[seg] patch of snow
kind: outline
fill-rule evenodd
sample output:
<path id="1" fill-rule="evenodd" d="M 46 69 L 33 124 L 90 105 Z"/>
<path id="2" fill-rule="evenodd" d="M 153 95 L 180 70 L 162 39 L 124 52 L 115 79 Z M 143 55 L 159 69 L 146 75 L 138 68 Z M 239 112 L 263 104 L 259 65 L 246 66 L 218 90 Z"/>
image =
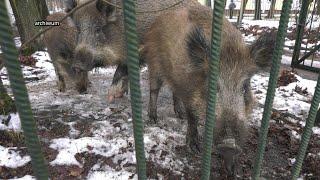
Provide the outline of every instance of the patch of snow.
<path id="1" fill-rule="evenodd" d="M 15 168 L 20 167 L 25 165 L 29 162 L 31 161 L 31 160 L 30 156 L 26 155 L 22 157 L 21 157 L 17 148 L 5 148 L 7 147 L 0 146 L 0 166 L 4 166 L 10 168 Z"/>
<path id="2" fill-rule="evenodd" d="M 8 179 L 9 180 L 36 180 L 36 178 L 30 175 L 26 175 L 26 176 L 20 178 L 16 178 Z"/>
<path id="3" fill-rule="evenodd" d="M 296 161 L 296 159 L 294 158 L 289 158 L 290 163 L 293 165 Z"/>
<path id="4" fill-rule="evenodd" d="M 117 171 L 110 167 L 109 166 L 105 166 L 101 168 L 100 165 L 95 165 L 89 173 L 87 177 L 88 180 L 106 179 L 121 180 L 134 179 L 134 180 L 138 179 L 137 175 L 133 174 L 135 173 L 128 172 L 124 170 Z"/>
<path id="5" fill-rule="evenodd" d="M 318 135 L 320 136 L 320 128 L 318 127 L 314 127 L 312 128 L 313 134 Z"/>
<path id="6" fill-rule="evenodd" d="M 114 155 L 112 154 L 116 154 L 119 152 L 120 148 L 124 148 L 127 147 L 127 143 L 125 140 L 121 139 L 104 140 L 103 138 L 93 137 L 85 137 L 77 139 L 61 138 L 52 140 L 52 145 L 51 143 L 50 148 L 55 149 L 59 151 L 59 153 L 56 158 L 56 159 L 49 163 L 52 165 L 77 165 L 80 167 L 82 167 L 81 163 L 80 163 L 76 160 L 75 156 L 77 153 L 88 152 L 98 154 L 107 157 Z"/>
<path id="7" fill-rule="evenodd" d="M 291 133 L 293 137 L 300 140 L 301 139 L 301 135 L 296 132 L 297 131 L 292 130 Z"/>
<path id="8" fill-rule="evenodd" d="M 302 118 L 306 118 L 309 111 L 310 105 L 315 88 L 316 84 L 316 81 L 304 79 L 297 75 L 295 75 L 298 81 L 290 84 L 286 86 L 281 86 L 276 89 L 275 97 L 274 99 L 273 108 L 280 110 L 284 110 L 291 114 Z M 259 104 L 263 105 L 265 103 L 266 91 L 268 85 L 269 75 L 265 73 L 263 74 L 258 74 L 253 76 L 251 82 L 254 94 Z M 297 85 L 303 89 L 307 88 L 308 94 L 306 95 L 301 95 L 294 90 Z"/>
<path id="9" fill-rule="evenodd" d="M 7 116 L 1 115 L 0 116 L 0 130 L 8 130 L 17 132 L 21 132 L 21 130 L 22 132 L 20 119 L 18 113 L 11 113 L 11 114 Z M 9 120 L 8 123 L 8 125 L 5 125 L 5 121 L 6 121 Z"/>

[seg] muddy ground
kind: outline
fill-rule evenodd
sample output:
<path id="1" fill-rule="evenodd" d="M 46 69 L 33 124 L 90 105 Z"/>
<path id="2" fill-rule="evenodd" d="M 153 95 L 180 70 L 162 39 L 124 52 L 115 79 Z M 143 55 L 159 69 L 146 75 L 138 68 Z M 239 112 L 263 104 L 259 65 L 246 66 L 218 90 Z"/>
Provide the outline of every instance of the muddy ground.
<path id="1" fill-rule="evenodd" d="M 132 174 L 127 177 L 135 179 L 135 161 L 127 158 L 129 154 L 133 154 L 134 150 L 130 101 L 128 95 L 114 104 L 107 104 L 106 99 L 107 90 L 110 84 L 114 68 L 103 73 L 97 72 L 90 73 L 91 86 L 87 95 L 79 95 L 73 90 L 69 90 L 65 93 L 58 92 L 54 78 L 45 79 L 46 77 L 32 80 L 27 84 L 34 114 L 37 124 L 38 132 L 47 162 L 51 162 L 56 159 L 59 151 L 51 145 L 53 140 L 66 137 L 74 140 L 89 137 L 98 137 L 107 142 L 122 140 L 128 144 L 107 155 L 92 152 L 93 147 L 87 146 L 87 150 L 76 153 L 75 158 L 82 165 L 55 165 L 49 163 L 50 179 L 83 179 L 88 177 L 92 171 L 104 171 L 106 167 L 111 168 L 113 173 L 125 171 Z M 147 118 L 148 86 L 147 68 L 141 72 L 141 80 L 143 104 L 143 117 L 145 124 L 147 163 L 147 174 L 149 179 L 199 179 L 200 175 L 201 159 L 199 155 L 194 156 L 187 152 L 185 144 L 186 120 L 176 118 L 174 114 L 170 92 L 167 87 L 162 90 L 158 102 L 158 108 L 159 124 L 150 123 Z M 290 179 L 290 172 L 292 168 L 291 159 L 295 156 L 299 146 L 299 140 L 292 135 L 292 130 L 302 134 L 301 118 L 293 116 L 281 111 L 274 111 L 271 121 L 262 172 L 262 177 L 269 179 Z M 239 160 L 238 179 L 249 179 L 252 169 L 257 146 L 258 130 L 255 124 L 251 123 L 249 136 L 243 152 Z M 313 134 L 308 149 L 308 153 L 302 171 L 306 179 L 320 179 L 320 156 L 315 154 L 320 153 L 320 137 Z M 23 142 L 23 135 L 0 130 L 0 145 L 6 147 L 17 147 L 22 156 L 27 153 Z M 0 179 L 6 179 L 28 175 L 33 175 L 30 162 L 24 166 L 13 169 L 5 167 L 0 167 Z M 212 167 L 212 179 L 226 179 L 219 157 L 213 152 Z M 256 109 L 262 109 L 262 105 L 257 104 Z M 261 93 L 256 89 L 253 93 Z M 298 120 L 293 123 L 292 119 Z M 200 128 L 204 129 L 202 124 Z"/>

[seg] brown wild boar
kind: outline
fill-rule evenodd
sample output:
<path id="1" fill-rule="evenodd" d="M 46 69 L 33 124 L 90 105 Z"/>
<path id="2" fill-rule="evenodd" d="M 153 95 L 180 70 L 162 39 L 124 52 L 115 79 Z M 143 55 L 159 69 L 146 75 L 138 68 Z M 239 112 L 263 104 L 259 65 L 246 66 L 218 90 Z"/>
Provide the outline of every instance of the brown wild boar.
<path id="1" fill-rule="evenodd" d="M 103 67 L 113 65 L 118 65 L 112 84 L 112 86 L 109 91 L 109 101 L 111 101 L 117 97 L 121 97 L 128 89 L 128 82 L 127 74 L 128 76 L 126 61 L 126 45 L 123 20 L 123 10 L 107 3 L 103 0 L 96 0 L 96 1 L 83 8 L 82 8 L 75 12 L 72 19 L 73 19 L 79 31 L 79 35 L 76 49 L 75 50 L 75 59 L 73 66 L 78 69 L 89 71 L 96 67 Z M 165 8 L 176 3 L 176 0 L 137 0 L 136 3 L 137 11 L 158 10 Z M 138 36 L 141 37 L 150 26 L 153 21 L 161 12 L 155 12 L 151 13 L 137 13 L 137 28 Z M 200 4 L 194 0 L 186 0 L 170 9 L 176 9 L 187 6 Z M 115 4 L 119 7 L 122 7 L 122 1 L 110 0 L 108 2 Z"/>
<path id="2" fill-rule="evenodd" d="M 82 71 L 76 74 L 76 73 L 72 68 L 71 64 L 74 57 L 74 52 L 77 35 L 77 30 L 71 19 L 72 18 L 68 18 L 62 22 L 59 26 L 53 28 L 44 34 L 43 40 L 45 45 L 52 60 L 53 66 L 54 66 L 58 81 L 58 87 L 59 91 L 64 92 L 66 89 L 66 80 L 70 80 L 71 82 L 75 82 L 77 90 L 81 93 L 86 92 L 88 83 L 88 76 L 87 71 Z M 56 13 L 48 16 L 47 19 L 49 21 L 55 21 L 59 20 L 65 16 L 65 13 Z"/>
<path id="3" fill-rule="evenodd" d="M 66 13 L 70 12 L 70 11 L 76 7 L 78 5 L 80 5 L 89 1 L 91 0 L 65 0 L 64 3 L 64 8 Z"/>
<path id="4" fill-rule="evenodd" d="M 144 37 L 144 48 L 142 52 L 142 57 L 147 63 L 149 70 L 150 91 L 149 112 L 149 116 L 152 121 L 157 121 L 157 98 L 164 81 L 170 86 L 174 95 L 182 101 L 186 109 L 188 124 L 186 139 L 188 147 L 194 152 L 200 151 L 200 144 L 198 132 L 198 121 L 204 121 L 206 112 L 208 87 L 209 59 L 212 16 L 212 10 L 204 6 L 195 6 L 190 8 L 186 8 L 166 13 L 158 17 Z M 253 75 L 271 59 L 275 39 L 270 37 L 269 47 L 259 46 L 262 42 L 263 37 L 258 40 L 250 48 L 246 46 L 239 31 L 227 20 L 223 18 L 221 50 L 220 61 L 220 72 L 217 83 L 216 125 L 214 131 L 214 144 L 223 160 L 229 176 L 235 176 L 236 164 L 237 158 L 241 151 L 247 132 L 247 124 L 249 116 L 252 110 L 253 98 L 250 86 L 250 80 Z"/>

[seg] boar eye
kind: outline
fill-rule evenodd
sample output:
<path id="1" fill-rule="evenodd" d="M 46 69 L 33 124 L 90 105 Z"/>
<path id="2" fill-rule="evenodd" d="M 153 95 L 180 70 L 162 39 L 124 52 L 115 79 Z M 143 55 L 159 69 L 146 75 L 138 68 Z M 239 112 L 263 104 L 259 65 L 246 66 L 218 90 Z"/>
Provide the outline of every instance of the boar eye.
<path id="1" fill-rule="evenodd" d="M 97 32 L 97 33 L 102 31 L 102 30 L 101 26 L 96 26 L 95 28 L 95 32 Z"/>

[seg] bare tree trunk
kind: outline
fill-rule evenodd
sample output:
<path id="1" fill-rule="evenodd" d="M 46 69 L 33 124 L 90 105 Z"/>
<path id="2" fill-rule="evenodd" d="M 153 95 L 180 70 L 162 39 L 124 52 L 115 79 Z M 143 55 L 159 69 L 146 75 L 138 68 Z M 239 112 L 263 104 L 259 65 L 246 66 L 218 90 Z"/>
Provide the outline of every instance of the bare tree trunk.
<path id="1" fill-rule="evenodd" d="M 255 0 L 255 9 L 254 20 L 261 20 L 261 0 Z"/>
<path id="2" fill-rule="evenodd" d="M 41 20 L 45 20 L 46 18 L 49 14 L 48 8 L 45 0 L 35 0 L 37 3 L 36 4 L 38 11 L 40 14 Z"/>
<path id="3" fill-rule="evenodd" d="M 270 6 L 269 11 L 266 18 L 270 18 L 268 19 L 274 18 L 274 14 L 276 2 L 276 0 L 271 0 L 271 2 Z"/>
<path id="4" fill-rule="evenodd" d="M 247 5 L 248 0 L 242 0 L 241 3 L 241 5 L 239 15 L 237 21 L 237 27 L 240 28 L 240 26 L 241 26 L 244 13 L 246 5 Z"/>
<path id="5" fill-rule="evenodd" d="M 206 5 L 209 7 L 211 7 L 211 0 L 206 0 Z"/>
<path id="6" fill-rule="evenodd" d="M 28 40 L 38 32 L 41 30 L 41 27 L 37 26 L 34 25 L 35 21 L 39 21 L 44 20 L 48 14 L 48 10 L 45 1 L 41 0 L 28 0 L 27 2 L 24 0 L 10 0 L 10 2 L 16 21 L 17 26 L 20 36 L 22 43 L 26 42 Z M 39 41 L 35 41 L 29 45 L 21 52 L 25 55 L 29 55 L 33 53 L 34 51 L 42 49 L 42 45 Z"/>

